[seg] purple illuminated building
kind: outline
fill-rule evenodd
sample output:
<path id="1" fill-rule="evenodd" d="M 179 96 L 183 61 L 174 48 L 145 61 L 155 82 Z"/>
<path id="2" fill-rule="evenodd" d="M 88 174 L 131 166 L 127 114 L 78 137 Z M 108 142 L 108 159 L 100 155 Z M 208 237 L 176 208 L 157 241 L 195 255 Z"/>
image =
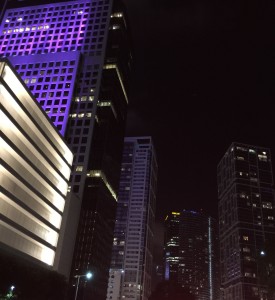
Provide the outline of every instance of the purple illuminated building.
<path id="1" fill-rule="evenodd" d="M 77 299 L 105 299 L 110 261 L 120 169 L 126 113 L 128 104 L 127 87 L 131 63 L 131 57 L 126 28 L 125 14 L 122 7 L 110 0 L 48 1 L 27 1 L 8 1 L 8 6 L 4 14 L 0 28 L 0 56 L 9 59 L 35 97 L 57 128 L 67 141 L 74 154 L 74 159 L 70 181 L 69 192 L 76 194 L 79 199 L 78 203 L 72 205 L 74 213 L 68 212 L 68 223 L 78 220 L 80 214 L 80 219 L 76 240 L 72 230 L 70 243 L 76 241 L 72 263 L 71 284 L 75 285 L 75 275 L 84 274 L 88 271 L 94 272 L 93 281 L 87 282 L 81 277 Z M 74 294 L 74 286 L 71 293 Z"/>

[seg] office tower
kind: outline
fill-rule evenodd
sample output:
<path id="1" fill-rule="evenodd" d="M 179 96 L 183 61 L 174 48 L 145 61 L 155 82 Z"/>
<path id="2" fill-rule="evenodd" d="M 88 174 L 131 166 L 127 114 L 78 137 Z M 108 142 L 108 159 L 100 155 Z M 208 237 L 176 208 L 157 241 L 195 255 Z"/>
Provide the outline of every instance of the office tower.
<path id="1" fill-rule="evenodd" d="M 153 257 L 152 258 L 153 244 L 153 229 L 155 210 L 156 187 L 157 175 L 157 165 L 155 152 L 151 137 L 126 137 L 124 141 L 124 146 L 122 162 L 118 202 L 115 227 L 111 267 L 110 272 L 107 299 L 127 299 L 146 300 L 150 296 L 151 290 L 151 281 Z"/>
<path id="2" fill-rule="evenodd" d="M 127 83 L 131 65 L 130 47 L 126 47 L 127 39 L 125 13 L 121 10 L 111 15 L 112 0 L 46 1 L 37 5 L 36 1 L 10 1 L 1 25 L 0 54 L 9 58 L 45 111 L 68 142 L 74 154 L 74 158 L 69 190 L 78 196 L 81 205 L 80 218 L 72 266 L 71 283 L 75 284 L 75 275 L 81 275 L 91 270 L 94 274 L 93 280 L 88 282 L 81 279 L 79 286 L 79 299 L 95 298 L 99 300 L 105 298 L 106 293 L 111 252 L 120 167 L 126 109 L 128 104 Z M 75 221 L 78 217 L 79 208 L 75 208 L 74 216 L 69 215 Z M 111 39 L 107 47 L 108 32 Z M 72 231 L 72 238 L 74 242 L 74 235 Z"/>
<path id="3" fill-rule="evenodd" d="M 217 167 L 218 183 L 219 209 L 219 229 L 220 249 L 221 281 L 223 293 L 223 299 L 252 300 L 268 299 L 267 273 L 270 265 L 265 265 L 264 257 L 267 253 L 264 251 L 269 251 L 270 243 L 275 240 L 274 201 L 273 176 L 272 171 L 270 150 L 266 148 L 241 144 L 239 143 L 232 143 Z"/>
<path id="4" fill-rule="evenodd" d="M 218 274 L 218 262 L 217 233 L 215 220 L 201 212 L 186 210 L 180 212 L 173 212 L 166 217 L 165 224 L 166 229 L 165 238 L 165 251 L 164 255 L 165 273 L 165 279 L 176 282 L 182 287 L 188 290 L 199 300 L 217 300 L 219 296 L 219 282 L 217 282 Z"/>
<path id="5" fill-rule="evenodd" d="M 0 198 L 0 249 L 14 253 L 18 256 L 45 267 L 53 267 L 55 258 L 64 208 L 73 155 L 54 126 L 29 92 L 9 62 L 5 60 L 0 60 L 0 115 L 1 119 L 0 126 L 1 135 L 0 140 L 0 185 L 1 189 Z"/>
<path id="6" fill-rule="evenodd" d="M 166 216 L 165 223 L 165 253 L 164 251 L 165 256 L 164 258 L 165 272 L 164 276 L 165 280 L 169 280 L 177 282 L 179 281 L 178 273 L 180 253 L 179 244 L 179 240 L 180 236 L 179 232 L 180 226 L 180 212 L 173 212 Z"/>

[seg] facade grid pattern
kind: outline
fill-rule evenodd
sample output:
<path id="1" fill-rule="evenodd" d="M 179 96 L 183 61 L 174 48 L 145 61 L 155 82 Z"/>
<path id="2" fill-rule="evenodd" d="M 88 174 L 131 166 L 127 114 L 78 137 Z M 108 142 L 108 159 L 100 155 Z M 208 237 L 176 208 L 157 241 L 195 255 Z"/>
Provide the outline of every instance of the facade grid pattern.
<path id="1" fill-rule="evenodd" d="M 153 235 L 152 228 L 154 219 L 155 203 L 157 165 L 153 145 L 150 137 L 130 137 L 125 139 L 122 164 L 118 203 L 115 228 L 112 259 L 107 296 L 107 300 L 112 299 L 126 299 L 147 300 L 151 292 L 152 260 Z"/>
<path id="2" fill-rule="evenodd" d="M 221 279 L 224 300 L 234 299 L 243 300 L 251 300 L 268 299 L 267 270 L 269 269 L 264 266 L 264 260 L 261 256 L 265 251 L 267 256 L 275 236 L 274 193 L 270 150 L 266 148 L 247 145 L 237 143 L 233 143 L 227 151 L 218 166 L 219 219 Z"/>

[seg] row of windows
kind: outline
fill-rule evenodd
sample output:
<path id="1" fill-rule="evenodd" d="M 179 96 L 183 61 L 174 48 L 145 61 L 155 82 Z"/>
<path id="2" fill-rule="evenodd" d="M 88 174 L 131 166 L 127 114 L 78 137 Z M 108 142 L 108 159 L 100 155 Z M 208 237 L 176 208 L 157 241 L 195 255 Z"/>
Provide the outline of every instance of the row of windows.
<path id="1" fill-rule="evenodd" d="M 61 47 L 63 51 L 79 51 L 83 50 L 89 52 L 94 49 L 101 49 L 103 40 L 105 24 L 107 21 L 107 12 L 94 14 L 89 15 L 89 24 L 84 20 L 63 22 L 57 18 L 53 20 L 48 20 L 50 22 L 54 21 L 58 22 L 49 24 L 46 19 L 46 23 L 42 24 L 38 24 L 38 20 L 32 21 L 25 25 L 22 22 L 19 27 L 14 27 L 14 23 L 10 23 L 9 19 L 6 20 L 5 29 L 3 33 L 7 35 L 3 41 L 4 46 L 1 50 L 1 53 L 10 52 L 6 54 L 9 57 L 12 51 L 12 55 L 26 55 L 39 53 L 59 52 Z M 78 18 L 83 16 L 72 16 L 72 18 Z M 20 17 L 16 19 L 21 21 L 24 19 Z M 100 18 L 96 17 L 102 15 L 105 17 Z M 85 45 L 82 50 L 81 44 Z M 98 25 L 92 26 L 95 22 Z M 84 40 L 84 30 L 86 38 Z M 44 21 L 45 17 L 40 19 Z M 17 41 L 19 45 L 15 45 Z M 98 35 L 102 37 L 97 38 Z M 99 27 L 100 22 L 102 25 Z M 99 28 L 102 30 L 98 31 Z M 43 36 L 39 37 L 41 35 L 45 35 Z"/>
<path id="2" fill-rule="evenodd" d="M 90 6 L 90 2 L 86 2 L 88 3 L 81 3 L 72 5 L 60 6 L 52 6 L 30 10 L 11 11 L 8 13 L 8 17 L 15 16 L 20 16 L 24 14 L 28 14 L 31 13 L 31 14 L 44 12 L 51 11 L 49 12 L 57 11 L 61 10 L 64 11 L 64 9 L 84 8 L 85 6 L 88 7 Z M 93 5 L 95 5 L 95 2 L 93 2 Z M 107 1 L 104 2 L 107 3 Z M 102 2 L 101 5 L 103 4 Z"/>
<path id="3" fill-rule="evenodd" d="M 33 15 L 34 14 L 27 15 L 27 13 L 24 17 L 20 17 L 6 18 L 4 28 L 12 28 L 15 26 L 23 26 L 35 24 L 38 24 L 39 21 L 43 21 L 47 23 L 67 21 L 67 22 L 72 21 L 76 21 L 81 20 L 84 16 L 85 20 L 89 14 L 83 14 L 84 12 L 85 11 L 81 10 L 77 12 L 74 13 L 78 15 L 77 16 L 71 15 L 69 11 L 65 12 L 63 11 L 58 14 L 58 13 L 51 14 L 53 13 L 44 14 L 40 15 L 41 14 Z M 98 13 L 95 15 L 96 14 L 91 14 L 92 17 L 101 17 L 101 14 L 102 13 Z M 62 17 L 65 13 L 70 16 Z M 106 17 L 107 13 L 103 13 L 102 15 Z M 53 18 L 51 17 L 54 16 Z M 44 28 L 47 29 L 49 28 Z"/>
<path id="4" fill-rule="evenodd" d="M 45 111 L 49 116 L 59 131 L 64 135 L 67 121 L 65 118 L 65 113 L 67 116 L 69 110 L 71 93 L 72 92 L 74 67 L 77 61 L 73 60 L 66 60 L 64 61 L 59 61 L 39 62 L 27 64 L 17 64 L 15 67 L 38 101 Z"/>
<path id="5" fill-rule="evenodd" d="M 60 23 L 56 24 L 46 25 L 35 25 L 20 27 L 15 27 L 3 30 L 2 33 L 4 35 L 3 40 L 5 45 L 15 43 L 20 38 L 23 43 L 30 42 L 35 36 L 40 37 L 42 41 L 59 40 L 63 39 L 84 37 L 83 31 L 86 30 L 86 37 L 102 35 L 102 31 L 98 31 L 99 29 L 99 25 L 91 26 L 93 23 L 98 24 L 102 22 L 106 22 L 106 18 L 102 19 L 104 20 L 97 19 L 89 21 L 90 26 L 86 26 L 86 22 L 73 22 L 65 23 L 61 25 Z M 100 30 L 103 30 L 105 27 L 104 23 L 100 26 Z M 84 42 L 88 43 L 91 42 L 87 40 Z M 28 40 L 24 42 L 27 38 Z M 51 30 L 48 29 L 51 28 Z"/>
<path id="6" fill-rule="evenodd" d="M 36 54 L 40 54 L 55 53 L 73 51 L 79 51 L 83 50 L 84 52 L 87 51 L 88 55 L 91 56 L 99 56 L 101 55 L 101 51 L 91 52 L 91 48 L 92 50 L 96 50 L 102 49 L 102 45 L 98 44 L 99 45 L 85 46 L 84 46 L 82 50 L 82 46 L 74 46 L 70 47 L 62 46 L 58 46 L 54 49 L 51 47 L 46 48 L 42 45 L 40 45 L 41 49 L 35 49 L 37 48 L 34 44 L 33 49 L 27 50 L 23 48 L 18 49 L 15 47 L 3 47 L 1 48 L 3 56 L 7 57 L 12 56 L 20 56 Z M 3 52 L 7 51 L 7 53 Z"/>
<path id="7" fill-rule="evenodd" d="M 67 14 L 71 13 L 75 13 L 78 11 L 74 10 L 72 12 L 72 9 L 76 9 L 80 8 L 91 7 L 89 6 L 101 8 L 101 6 L 108 4 L 109 4 L 109 0 L 104 0 L 106 1 L 95 1 L 89 2 L 91 1 L 85 1 L 85 3 L 81 3 L 69 4 L 65 6 L 64 5 L 60 6 L 61 5 L 56 6 L 50 5 L 52 6 L 47 6 L 30 10 L 12 10 L 8 12 L 8 17 L 17 16 L 21 16 L 25 14 L 46 13 L 46 12 L 61 11 L 60 13 L 64 14 L 64 9 L 68 9 L 65 12 Z M 86 8 L 85 11 L 87 10 Z"/>

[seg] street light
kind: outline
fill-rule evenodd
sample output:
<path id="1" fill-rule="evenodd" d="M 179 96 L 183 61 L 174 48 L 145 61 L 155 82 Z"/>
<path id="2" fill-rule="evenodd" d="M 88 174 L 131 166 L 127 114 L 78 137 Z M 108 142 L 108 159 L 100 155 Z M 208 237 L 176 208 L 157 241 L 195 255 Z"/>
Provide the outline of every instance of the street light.
<path id="1" fill-rule="evenodd" d="M 77 283 L 76 287 L 75 298 L 73 299 L 77 300 L 77 296 L 78 292 L 79 282 L 81 277 L 87 277 L 85 278 L 90 279 L 92 276 L 92 274 L 93 273 L 89 272 L 83 275 L 76 275 L 73 277 L 77 278 Z"/>

